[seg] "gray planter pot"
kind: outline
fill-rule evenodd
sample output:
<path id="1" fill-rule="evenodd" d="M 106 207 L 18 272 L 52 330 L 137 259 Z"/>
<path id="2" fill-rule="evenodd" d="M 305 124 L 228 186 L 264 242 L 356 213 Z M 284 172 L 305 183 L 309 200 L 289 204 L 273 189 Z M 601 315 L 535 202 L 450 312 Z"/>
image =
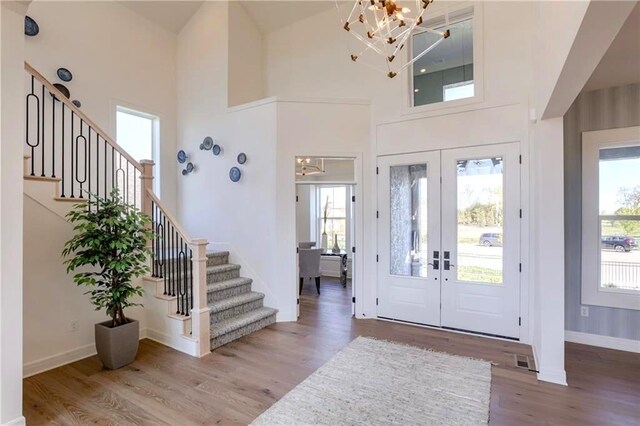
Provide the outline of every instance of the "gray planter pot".
<path id="1" fill-rule="evenodd" d="M 95 339 L 97 352 L 100 359 L 104 366 L 109 369 L 116 369 L 129 364 L 134 361 L 138 350 L 139 342 L 139 321 L 130 319 L 130 323 L 113 328 L 111 320 L 95 324 Z"/>

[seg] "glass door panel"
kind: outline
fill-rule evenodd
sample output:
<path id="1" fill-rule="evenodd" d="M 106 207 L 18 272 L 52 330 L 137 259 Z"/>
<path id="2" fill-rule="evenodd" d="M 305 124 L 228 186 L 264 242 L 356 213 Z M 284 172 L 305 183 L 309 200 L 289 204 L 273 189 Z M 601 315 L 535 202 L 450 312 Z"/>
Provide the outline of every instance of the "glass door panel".
<path id="1" fill-rule="evenodd" d="M 391 166 L 390 171 L 390 233 L 391 239 L 389 248 L 390 252 L 390 271 L 391 275 L 422 277 L 427 277 L 428 269 L 428 254 L 427 221 L 428 217 L 427 164 L 416 164 L 412 165 Z"/>
<path id="2" fill-rule="evenodd" d="M 503 219 L 504 215 L 503 166 L 503 157 L 498 157 L 480 159 L 458 160 L 456 165 L 457 171 L 457 279 L 461 281 L 499 284 L 503 284 Z"/>

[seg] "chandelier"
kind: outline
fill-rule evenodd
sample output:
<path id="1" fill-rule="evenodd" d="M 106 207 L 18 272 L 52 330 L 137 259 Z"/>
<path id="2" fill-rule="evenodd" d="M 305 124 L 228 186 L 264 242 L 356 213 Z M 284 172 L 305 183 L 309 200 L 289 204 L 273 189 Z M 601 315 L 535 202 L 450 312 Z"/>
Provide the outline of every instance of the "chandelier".
<path id="1" fill-rule="evenodd" d="M 400 3 L 393 0 L 356 0 L 347 19 L 343 21 L 343 28 L 357 39 L 362 44 L 360 49 L 354 51 L 349 47 L 350 59 L 356 63 L 366 52 L 370 51 L 384 58 L 386 65 L 386 76 L 392 78 L 429 52 L 450 35 L 449 30 L 442 31 L 421 27 L 420 31 L 427 31 L 440 36 L 432 44 L 403 64 L 398 58 L 399 54 L 405 46 L 409 39 L 423 22 L 423 13 L 434 0 L 407 0 Z M 336 6 L 340 12 L 337 1 Z"/>
<path id="2" fill-rule="evenodd" d="M 324 166 L 324 159 L 321 159 L 319 164 L 317 160 L 312 161 L 310 158 L 296 158 L 296 176 L 305 176 L 325 173 Z"/>

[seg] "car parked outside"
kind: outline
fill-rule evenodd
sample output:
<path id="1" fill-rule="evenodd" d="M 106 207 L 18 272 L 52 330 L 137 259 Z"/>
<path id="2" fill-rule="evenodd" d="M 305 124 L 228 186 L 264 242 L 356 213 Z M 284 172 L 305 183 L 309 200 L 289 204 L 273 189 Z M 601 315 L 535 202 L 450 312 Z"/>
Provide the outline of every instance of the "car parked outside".
<path id="1" fill-rule="evenodd" d="M 494 246 L 501 247 L 502 245 L 502 234 L 498 233 L 483 233 L 479 240 L 479 244 L 483 246 L 488 247 Z"/>
<path id="2" fill-rule="evenodd" d="M 606 236 L 602 236 L 601 241 L 601 248 L 614 250 L 618 252 L 628 252 L 638 247 L 638 242 L 634 237 L 624 236 L 615 236 L 610 235 Z"/>

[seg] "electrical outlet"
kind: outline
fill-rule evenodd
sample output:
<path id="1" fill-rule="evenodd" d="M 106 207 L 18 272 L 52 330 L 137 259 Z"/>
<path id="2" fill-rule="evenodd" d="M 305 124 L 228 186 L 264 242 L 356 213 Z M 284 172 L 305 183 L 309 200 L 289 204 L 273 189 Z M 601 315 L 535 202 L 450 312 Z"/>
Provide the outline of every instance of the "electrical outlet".
<path id="1" fill-rule="evenodd" d="M 589 315 L 589 307 L 587 306 L 581 306 L 581 310 L 580 312 L 582 317 L 588 317 Z"/>
<path id="2" fill-rule="evenodd" d="M 73 332 L 77 332 L 79 327 L 79 323 L 78 320 L 74 320 L 70 322 L 70 331 Z"/>

